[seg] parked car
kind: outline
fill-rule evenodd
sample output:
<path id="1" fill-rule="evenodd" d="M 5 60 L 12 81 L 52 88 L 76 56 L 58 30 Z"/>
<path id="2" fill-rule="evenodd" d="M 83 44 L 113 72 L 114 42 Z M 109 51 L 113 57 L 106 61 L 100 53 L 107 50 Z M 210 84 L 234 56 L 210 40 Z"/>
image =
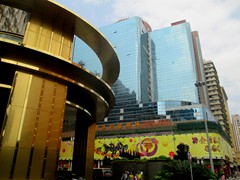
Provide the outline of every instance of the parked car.
<path id="1" fill-rule="evenodd" d="M 108 180 L 112 179 L 113 175 L 111 168 L 94 168 L 93 171 L 93 180 L 106 180 L 104 179 Z"/>

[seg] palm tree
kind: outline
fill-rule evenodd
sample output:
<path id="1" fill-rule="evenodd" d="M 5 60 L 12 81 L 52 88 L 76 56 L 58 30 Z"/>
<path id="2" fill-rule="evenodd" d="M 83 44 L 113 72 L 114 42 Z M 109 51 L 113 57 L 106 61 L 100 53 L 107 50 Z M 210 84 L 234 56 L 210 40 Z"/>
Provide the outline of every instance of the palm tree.
<path id="1" fill-rule="evenodd" d="M 182 160 L 172 160 L 164 165 L 162 169 L 159 171 L 155 177 L 155 180 L 191 180 L 190 167 L 190 165 L 188 161 L 186 160 L 180 161 Z M 217 178 L 215 174 L 211 172 L 211 170 L 200 165 L 196 163 L 192 163 L 193 177 L 194 180 L 216 180 Z"/>

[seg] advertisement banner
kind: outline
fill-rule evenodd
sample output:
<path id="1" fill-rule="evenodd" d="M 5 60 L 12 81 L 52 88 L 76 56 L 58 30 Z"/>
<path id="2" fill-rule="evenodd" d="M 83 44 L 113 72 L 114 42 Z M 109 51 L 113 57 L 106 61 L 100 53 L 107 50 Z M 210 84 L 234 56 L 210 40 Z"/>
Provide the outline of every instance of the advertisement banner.
<path id="1" fill-rule="evenodd" d="M 169 157 L 173 157 L 176 152 L 177 146 L 181 143 L 187 144 L 189 146 L 192 157 L 197 158 L 208 158 L 209 156 L 207 139 L 205 133 L 194 133 L 190 134 L 166 135 L 142 136 L 141 134 L 127 137 L 106 138 L 99 138 L 95 140 L 95 146 L 94 159 L 103 159 L 105 156 L 109 158 L 121 158 L 121 152 L 126 152 L 132 154 L 132 155 L 137 154 L 144 158 L 150 158 L 157 157 L 163 155 Z M 211 148 L 213 158 L 224 158 L 225 156 L 232 157 L 231 152 L 231 148 L 229 144 L 219 135 L 215 133 L 209 133 L 210 148 Z"/>
<path id="2" fill-rule="evenodd" d="M 74 141 L 62 141 L 61 144 L 61 146 L 59 154 L 59 159 L 62 160 L 72 160 L 73 153 Z"/>

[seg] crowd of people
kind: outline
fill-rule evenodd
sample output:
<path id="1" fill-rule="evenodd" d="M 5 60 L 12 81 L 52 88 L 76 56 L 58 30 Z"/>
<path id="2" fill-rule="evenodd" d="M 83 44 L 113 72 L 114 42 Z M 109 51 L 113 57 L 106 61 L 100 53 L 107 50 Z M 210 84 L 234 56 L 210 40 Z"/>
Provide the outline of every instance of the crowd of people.
<path id="1" fill-rule="evenodd" d="M 138 171 L 138 172 L 134 174 L 134 173 L 128 171 L 124 171 L 126 172 L 123 172 L 121 179 L 122 180 L 143 180 L 143 172 Z"/>

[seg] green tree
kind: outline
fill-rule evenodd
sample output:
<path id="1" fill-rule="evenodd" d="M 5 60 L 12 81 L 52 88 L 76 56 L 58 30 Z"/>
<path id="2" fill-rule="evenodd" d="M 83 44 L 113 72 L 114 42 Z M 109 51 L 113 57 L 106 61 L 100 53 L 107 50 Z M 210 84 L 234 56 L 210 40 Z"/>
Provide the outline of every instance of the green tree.
<path id="1" fill-rule="evenodd" d="M 188 160 L 188 158 L 189 146 L 187 144 L 181 143 L 177 146 L 177 152 L 176 150 L 177 155 L 174 155 L 174 159 L 176 160 L 180 159 L 178 160 Z"/>
<path id="2" fill-rule="evenodd" d="M 190 167 L 190 165 L 188 161 L 186 160 L 181 161 L 181 160 L 177 159 L 179 160 L 173 160 L 165 164 L 161 170 L 159 171 L 155 177 L 155 180 L 178 180 L 182 179 L 187 180 L 191 180 Z M 204 167 L 196 163 L 192 163 L 193 177 L 194 180 L 216 180 L 217 178 L 217 176 L 213 173 L 212 173 L 210 169 Z"/>

